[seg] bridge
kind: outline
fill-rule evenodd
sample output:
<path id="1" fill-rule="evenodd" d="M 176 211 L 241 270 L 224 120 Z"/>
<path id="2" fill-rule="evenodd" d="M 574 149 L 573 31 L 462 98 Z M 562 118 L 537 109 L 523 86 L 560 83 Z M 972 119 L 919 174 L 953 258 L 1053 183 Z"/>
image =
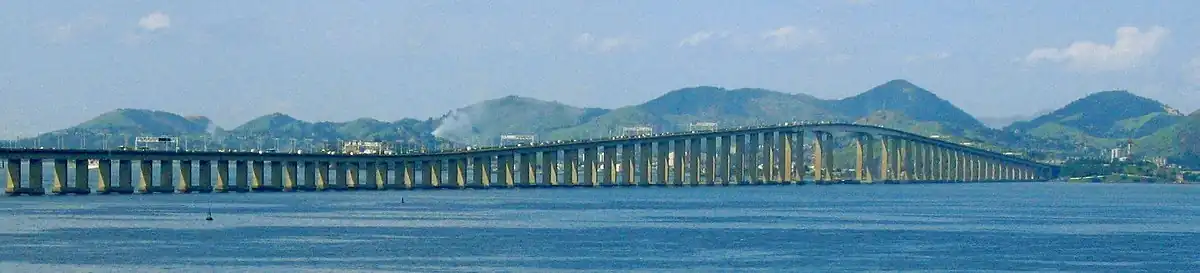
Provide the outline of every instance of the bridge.
<path id="1" fill-rule="evenodd" d="M 770 185 L 816 183 L 878 183 L 1044 181 L 1057 176 L 1057 166 L 870 124 L 823 123 L 796 123 L 676 133 L 602 138 L 398 155 L 370 155 L 178 151 L 2 149 L 0 157 L 6 160 L 5 177 L 7 195 L 45 195 L 45 168 L 50 167 L 52 194 L 89 194 L 94 192 L 103 194 L 286 191 L 452 189 L 477 188 L 727 185 Z M 835 169 L 835 147 L 851 148 L 853 169 Z M 89 168 L 88 161 L 99 161 L 94 171 Z"/>

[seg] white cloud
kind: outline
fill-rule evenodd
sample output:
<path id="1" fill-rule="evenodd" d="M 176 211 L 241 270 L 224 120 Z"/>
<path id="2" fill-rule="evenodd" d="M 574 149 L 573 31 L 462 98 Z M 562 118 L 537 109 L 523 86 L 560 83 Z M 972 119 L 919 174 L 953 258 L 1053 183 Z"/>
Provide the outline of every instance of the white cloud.
<path id="1" fill-rule="evenodd" d="M 701 31 L 693 34 L 683 39 L 678 43 L 678 47 L 697 46 L 707 41 L 714 39 L 720 39 L 727 38 L 730 34 L 727 32 L 719 32 L 705 31 Z"/>
<path id="2" fill-rule="evenodd" d="M 170 27 L 171 22 L 169 16 L 161 12 L 157 11 L 149 14 L 141 18 L 138 22 L 138 26 L 146 30 L 150 31 L 154 31 Z"/>
<path id="3" fill-rule="evenodd" d="M 632 39 L 624 37 L 597 37 L 590 33 L 583 33 L 576 37 L 573 43 L 574 47 L 578 50 L 591 53 L 605 53 L 632 47 L 633 43 Z"/>
<path id="4" fill-rule="evenodd" d="M 777 49 L 791 50 L 798 49 L 805 46 L 825 43 L 824 35 L 821 32 L 814 28 L 801 29 L 794 26 L 784 26 L 779 28 L 764 32 L 761 36 L 767 47 Z"/>
<path id="5" fill-rule="evenodd" d="M 908 62 L 936 61 L 943 60 L 948 58 L 953 55 L 949 52 L 941 51 L 943 52 L 936 52 L 927 54 L 919 55 L 911 55 L 906 57 L 905 60 Z"/>
<path id="6" fill-rule="evenodd" d="M 1063 48 L 1037 48 L 1030 52 L 1023 60 L 1028 64 L 1034 64 L 1042 62 L 1064 63 L 1071 69 L 1090 71 L 1112 71 L 1123 70 L 1135 67 L 1146 59 L 1155 55 L 1162 42 L 1169 33 L 1168 29 L 1157 26 L 1151 28 L 1144 32 L 1135 27 L 1119 27 L 1116 31 L 1116 40 L 1112 45 L 1100 44 L 1090 41 L 1076 41 Z"/>

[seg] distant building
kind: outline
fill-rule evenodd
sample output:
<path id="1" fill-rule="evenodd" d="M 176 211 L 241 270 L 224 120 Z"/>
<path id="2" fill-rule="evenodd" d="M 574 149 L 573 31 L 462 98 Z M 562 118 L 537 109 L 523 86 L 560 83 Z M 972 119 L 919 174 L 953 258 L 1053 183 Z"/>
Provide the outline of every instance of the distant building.
<path id="1" fill-rule="evenodd" d="M 341 149 L 342 153 L 349 154 L 362 154 L 367 155 L 388 154 L 392 154 L 391 145 L 385 142 L 371 141 L 349 141 L 343 142 Z"/>
<path id="2" fill-rule="evenodd" d="M 514 134 L 510 134 L 506 135 L 500 135 L 500 145 L 503 146 L 513 145 L 520 144 L 532 144 L 536 142 L 536 136 L 531 134 L 520 135 Z"/>
<path id="3" fill-rule="evenodd" d="M 622 135 L 629 136 L 644 135 L 653 134 L 653 128 L 646 126 L 634 126 L 630 127 L 622 127 Z"/>

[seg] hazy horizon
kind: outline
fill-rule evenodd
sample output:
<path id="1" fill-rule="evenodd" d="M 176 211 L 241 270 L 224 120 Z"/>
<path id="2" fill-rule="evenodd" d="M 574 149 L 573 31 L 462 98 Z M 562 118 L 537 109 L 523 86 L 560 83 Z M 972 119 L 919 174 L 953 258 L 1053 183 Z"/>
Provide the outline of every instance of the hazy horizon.
<path id="1" fill-rule="evenodd" d="M 761 88 L 833 99 L 855 95 L 892 79 L 905 79 L 927 89 L 978 118 L 1021 116 L 1057 108 L 1093 92 L 1121 89 L 1163 102 L 1188 114 L 1200 107 L 1200 39 L 1183 33 L 1196 33 L 1200 27 L 1188 11 L 1200 7 L 1200 2 L 1075 1 L 1006 2 L 829 0 L 793 3 L 746 1 L 734 4 L 721 1 L 657 2 L 621 1 L 503 1 L 481 2 L 411 1 L 315 1 L 99 2 L 71 1 L 7 3 L 0 11 L 0 55 L 0 93 L 8 103 L 0 112 L 1 139 L 62 129 L 117 108 L 141 108 L 208 117 L 227 129 L 268 113 L 280 112 L 308 121 L 342 121 L 365 117 L 386 120 L 436 117 L 453 109 L 484 100 L 515 95 L 585 107 L 614 108 L 641 103 L 680 88 L 708 85 L 729 88 Z"/>

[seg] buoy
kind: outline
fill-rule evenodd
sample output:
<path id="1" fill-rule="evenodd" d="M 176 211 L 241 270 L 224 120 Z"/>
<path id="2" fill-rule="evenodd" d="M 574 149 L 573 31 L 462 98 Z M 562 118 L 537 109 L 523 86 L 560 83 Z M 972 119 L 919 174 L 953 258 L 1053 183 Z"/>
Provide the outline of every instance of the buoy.
<path id="1" fill-rule="evenodd" d="M 213 221 L 213 219 L 210 215 L 208 218 L 207 216 L 205 220 L 208 221 Z"/>
<path id="2" fill-rule="evenodd" d="M 401 203 L 404 204 L 405 203 L 405 199 L 402 197 Z"/>

